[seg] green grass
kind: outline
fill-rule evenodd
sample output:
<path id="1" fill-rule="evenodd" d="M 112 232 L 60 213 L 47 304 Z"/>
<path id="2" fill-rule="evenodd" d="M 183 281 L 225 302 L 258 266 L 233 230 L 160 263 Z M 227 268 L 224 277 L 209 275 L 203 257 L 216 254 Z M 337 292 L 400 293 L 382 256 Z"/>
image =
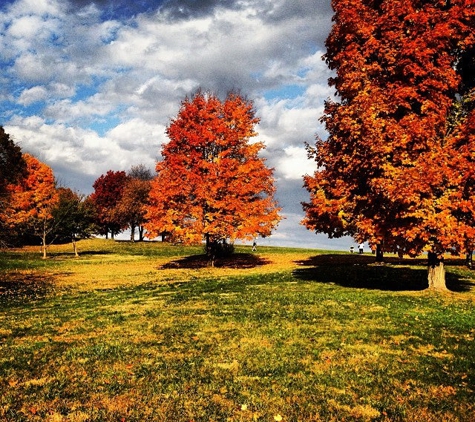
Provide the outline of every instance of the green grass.
<path id="1" fill-rule="evenodd" d="M 473 274 L 454 261 L 448 268 L 448 279 L 455 292 L 439 295 L 422 290 L 424 269 L 417 261 L 394 262 L 381 266 L 373 265 L 370 256 L 331 255 L 317 251 L 276 248 L 258 249 L 260 261 L 251 259 L 249 247 L 237 248 L 248 264 L 217 268 L 185 266 L 187 256 L 201 253 L 201 249 L 149 244 L 91 241 L 79 243 L 84 253 L 76 260 L 66 247 L 53 247 L 48 261 L 40 260 L 35 251 L 22 250 L 5 253 L 0 260 L 3 293 L 0 300 L 0 421 L 437 421 L 472 421 L 475 413 L 475 369 L 474 348 L 475 324 Z"/>

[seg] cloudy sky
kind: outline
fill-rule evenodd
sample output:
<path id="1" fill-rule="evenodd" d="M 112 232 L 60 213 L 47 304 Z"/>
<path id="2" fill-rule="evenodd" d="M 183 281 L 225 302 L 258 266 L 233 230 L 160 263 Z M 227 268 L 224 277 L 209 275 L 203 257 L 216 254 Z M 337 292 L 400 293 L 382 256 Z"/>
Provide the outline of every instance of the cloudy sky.
<path id="1" fill-rule="evenodd" d="M 314 163 L 306 158 L 304 142 L 313 142 L 316 134 L 326 136 L 319 121 L 324 100 L 334 94 L 327 84 L 330 74 L 321 58 L 331 23 L 332 12 L 329 0 L 98 0 L 3 0 L 0 6 L 0 123 L 21 147 L 52 167 L 59 183 L 86 194 L 91 193 L 94 180 L 109 170 L 129 170 L 132 165 L 143 164 L 153 170 L 162 144 L 166 142 L 165 127 L 178 111 L 181 101 L 199 88 L 212 91 L 223 97 L 231 90 L 237 90 L 253 101 L 261 122 L 257 128 L 260 138 L 266 145 L 265 155 L 268 165 L 275 168 L 277 195 L 285 217 L 274 236 L 259 243 L 277 245 L 348 248 L 348 240 L 329 241 L 324 235 L 317 236 L 298 224 L 304 215 L 300 203 L 309 198 L 302 186 L 302 175 L 314 172 Z"/>

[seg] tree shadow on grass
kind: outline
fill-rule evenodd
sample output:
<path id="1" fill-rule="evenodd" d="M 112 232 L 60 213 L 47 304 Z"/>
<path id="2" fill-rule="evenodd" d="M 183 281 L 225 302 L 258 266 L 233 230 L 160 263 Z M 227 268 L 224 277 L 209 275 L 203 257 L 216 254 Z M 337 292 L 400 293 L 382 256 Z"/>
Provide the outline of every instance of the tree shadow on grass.
<path id="1" fill-rule="evenodd" d="M 249 269 L 269 264 L 269 260 L 260 257 L 256 255 L 245 253 L 237 253 L 223 258 L 217 258 L 214 263 L 214 267 L 221 268 Z M 210 267 L 211 263 L 209 257 L 203 253 L 202 255 L 193 255 L 169 262 L 158 268 L 160 269 L 197 269 Z"/>
<path id="2" fill-rule="evenodd" d="M 332 254 L 312 257 L 306 260 L 297 262 L 297 264 L 306 268 L 299 268 L 293 271 L 294 277 L 301 280 L 335 284 L 346 287 L 393 291 L 422 291 L 428 287 L 427 272 L 427 259 L 407 259 L 394 257 L 386 258 L 384 264 L 376 264 L 374 255 L 357 255 Z M 451 272 L 446 272 L 446 284 L 448 289 L 455 292 L 467 292 L 475 286 L 473 280 L 465 278 Z M 464 260 L 447 260 L 446 265 L 463 265 Z"/>
<path id="3" fill-rule="evenodd" d="M 40 299 L 45 297 L 53 291 L 54 291 L 54 283 L 52 278 L 41 275 L 28 272 L 10 272 L 6 274 L 1 272 L 0 276 L 0 302 L 7 301 Z"/>

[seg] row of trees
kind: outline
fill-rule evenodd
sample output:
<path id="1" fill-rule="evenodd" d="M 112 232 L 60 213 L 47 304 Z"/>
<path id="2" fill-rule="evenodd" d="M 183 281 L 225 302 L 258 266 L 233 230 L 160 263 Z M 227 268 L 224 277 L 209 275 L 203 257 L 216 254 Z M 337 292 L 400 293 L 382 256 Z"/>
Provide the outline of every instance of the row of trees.
<path id="1" fill-rule="evenodd" d="M 70 188 L 57 187 L 52 169 L 30 154 L 23 154 L 20 149 L 0 126 L 0 149 L 2 180 L 0 191 L 0 242 L 5 246 L 35 242 L 41 241 L 43 256 L 46 257 L 47 247 L 49 243 L 55 240 L 62 241 L 72 241 L 77 256 L 76 239 L 89 236 L 94 232 L 95 211 L 92 203 L 83 196 L 74 192 Z"/>
<path id="2" fill-rule="evenodd" d="M 475 4 L 473 0 L 333 0 L 334 24 L 326 42 L 326 62 L 336 75 L 329 83 L 335 87 L 338 100 L 326 102 L 323 121 L 329 134 L 328 139 L 317 139 L 316 145 L 308 147 L 309 156 L 316 161 L 317 170 L 314 175 L 305 177 L 305 185 L 310 193 L 310 201 L 303 204 L 306 214 L 304 223 L 309 229 L 336 237 L 349 234 L 359 241 L 368 240 L 378 252 L 378 258 L 385 251 L 414 256 L 426 250 L 431 258 L 429 285 L 436 288 L 445 288 L 445 282 L 442 254 L 446 252 L 472 254 L 475 244 Z"/>
<path id="3" fill-rule="evenodd" d="M 90 199 L 96 211 L 96 222 L 98 234 L 104 235 L 107 238 L 110 234 L 112 238 L 126 229 L 130 229 L 130 239 L 135 242 L 135 233 L 138 228 L 139 241 L 144 240 L 144 224 L 146 221 L 145 215 L 147 211 L 149 193 L 151 188 L 152 172 L 142 165 L 138 165 L 131 168 L 130 172 L 109 170 L 105 175 L 101 175 L 93 184 L 94 192 L 91 194 Z"/>
<path id="4" fill-rule="evenodd" d="M 132 241 L 137 229 L 140 240 L 162 236 L 173 242 L 195 244 L 205 240 L 207 252 L 213 260 L 217 254 L 229 251 L 235 239 L 251 239 L 257 236 L 268 236 L 280 220 L 279 209 L 273 197 L 274 190 L 273 170 L 266 167 L 264 159 L 257 156 L 264 146 L 261 142 L 249 142 L 256 134 L 254 127 L 260 120 L 256 118 L 252 102 L 232 92 L 223 102 L 213 94 L 199 92 L 184 100 L 176 119 L 172 120 L 166 131 L 171 141 L 162 147 L 163 160 L 157 163 L 155 176 L 142 165 L 132 167 L 129 172 L 110 170 L 93 183 L 94 192 L 87 197 L 64 187 L 57 187 L 52 169 L 31 155 L 22 153 L 5 132 L 1 129 L 1 147 L 2 173 L 0 220 L 4 242 L 25 242 L 34 237 L 41 241 L 44 258 L 50 242 L 70 240 L 77 255 L 76 240 L 95 234 L 113 237 L 129 227 Z"/>

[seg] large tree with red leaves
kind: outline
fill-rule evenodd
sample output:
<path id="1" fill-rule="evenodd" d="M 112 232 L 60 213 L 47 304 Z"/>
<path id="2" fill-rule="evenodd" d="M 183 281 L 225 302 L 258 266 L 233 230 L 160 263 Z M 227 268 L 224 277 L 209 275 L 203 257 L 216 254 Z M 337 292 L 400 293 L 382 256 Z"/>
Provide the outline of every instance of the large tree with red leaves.
<path id="1" fill-rule="evenodd" d="M 318 139 L 315 147 L 309 147 L 309 153 L 318 166 L 314 176 L 305 176 L 305 185 L 310 193 L 310 201 L 304 204 L 306 215 L 304 223 L 309 229 L 335 236 L 350 234 L 360 241 L 367 240 L 378 249 L 413 255 L 428 249 L 433 259 L 429 282 L 432 287 L 445 288 L 444 267 L 437 258 L 446 251 L 460 252 L 467 248 L 473 248 L 475 212 L 473 198 L 473 151 L 473 74 L 469 70 L 473 63 L 475 5 L 473 0 L 442 1 L 438 0 L 333 0 L 334 24 L 326 43 L 327 48 L 326 61 L 336 74 L 329 82 L 335 87 L 338 100 L 326 102 L 323 121 L 329 134 L 328 140 Z"/>
<path id="2" fill-rule="evenodd" d="M 212 254 L 228 241 L 232 242 L 236 239 L 251 239 L 256 236 L 268 236 L 280 220 L 278 207 L 273 197 L 274 189 L 273 170 L 265 166 L 265 160 L 258 155 L 265 146 L 260 142 L 249 142 L 256 134 L 254 127 L 259 122 L 251 102 L 235 94 L 229 94 L 223 102 L 216 95 L 199 92 L 183 102 L 177 117 L 173 119 L 166 132 L 171 141 L 162 148 L 163 161 L 158 162 L 156 168 L 157 176 L 152 182 L 146 227 L 149 236 L 156 236 L 167 232 L 172 239 L 195 244 L 205 239 L 208 252 Z"/>

